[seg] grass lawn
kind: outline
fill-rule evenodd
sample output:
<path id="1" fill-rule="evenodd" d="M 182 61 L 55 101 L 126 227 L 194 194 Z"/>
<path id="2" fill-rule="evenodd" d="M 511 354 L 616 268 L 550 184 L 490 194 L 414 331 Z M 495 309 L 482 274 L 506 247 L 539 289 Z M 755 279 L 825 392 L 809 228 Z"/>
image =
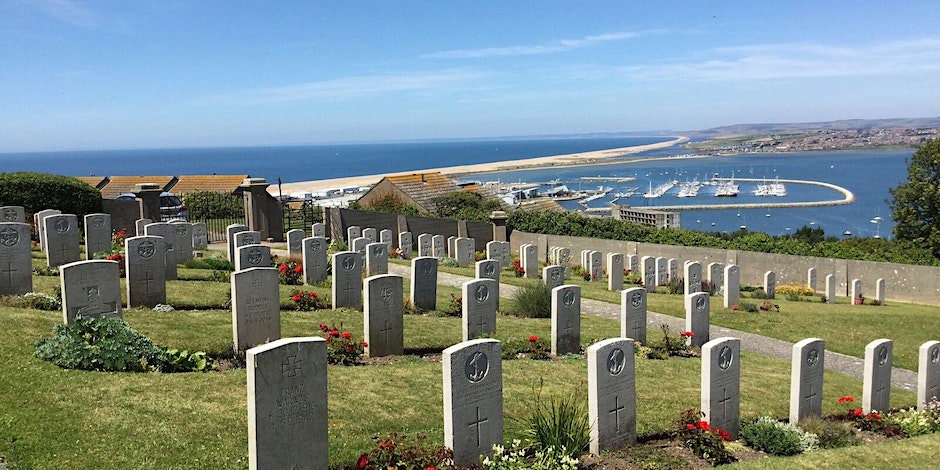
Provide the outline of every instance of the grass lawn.
<path id="1" fill-rule="evenodd" d="M 793 342 L 810 337 L 818 337 L 826 340 L 828 350 L 863 358 L 865 346 L 873 340 L 885 337 L 894 341 L 894 366 L 917 371 L 918 349 L 924 342 L 937 339 L 940 331 L 940 307 L 908 303 L 888 301 L 886 306 L 852 306 L 847 298 L 838 298 L 834 305 L 811 302 L 792 302 L 782 298 L 774 299 L 774 303 L 780 306 L 780 312 L 768 312 L 750 313 L 722 308 L 722 296 L 713 296 L 711 302 L 712 324 Z M 682 294 L 651 293 L 648 297 L 648 310 L 681 318 L 685 316 Z M 577 277 L 565 282 L 582 286 L 582 297 L 613 303 L 619 305 L 620 292 L 608 291 L 605 282 L 587 282 Z M 512 285 L 521 285 L 533 280 L 514 277 L 509 271 L 503 271 L 501 282 Z M 473 276 L 473 269 L 441 267 L 442 272 Z M 756 299 L 744 299 L 758 305 L 764 301 Z M 611 312 L 617 312 L 619 307 L 611 305 Z M 660 287 L 658 292 L 665 292 L 665 287 Z"/>

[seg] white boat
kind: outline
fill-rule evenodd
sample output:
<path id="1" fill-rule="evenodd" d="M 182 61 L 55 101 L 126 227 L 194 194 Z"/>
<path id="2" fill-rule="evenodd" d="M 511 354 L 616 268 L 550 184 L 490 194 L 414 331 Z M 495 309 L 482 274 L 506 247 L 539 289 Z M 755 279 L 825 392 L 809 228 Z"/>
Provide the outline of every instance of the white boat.
<path id="1" fill-rule="evenodd" d="M 659 186 L 654 190 L 652 187 L 652 182 L 650 182 L 650 190 L 646 193 L 643 194 L 643 197 L 648 198 L 657 198 L 662 196 L 676 185 L 679 183 L 675 180 L 663 184 Z"/>

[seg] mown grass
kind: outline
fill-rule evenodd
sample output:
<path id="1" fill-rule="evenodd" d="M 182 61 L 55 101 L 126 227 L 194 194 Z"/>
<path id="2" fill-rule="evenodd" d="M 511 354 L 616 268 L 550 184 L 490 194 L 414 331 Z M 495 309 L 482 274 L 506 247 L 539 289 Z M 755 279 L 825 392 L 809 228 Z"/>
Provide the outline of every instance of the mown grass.
<path id="1" fill-rule="evenodd" d="M 883 306 L 861 306 L 851 305 L 848 298 L 840 297 L 835 305 L 806 301 L 793 302 L 779 297 L 772 302 L 780 307 L 780 311 L 752 313 L 723 309 L 721 296 L 713 296 L 711 303 L 711 324 L 794 342 L 810 337 L 818 337 L 826 340 L 828 350 L 863 358 L 865 345 L 876 339 L 887 338 L 894 341 L 894 366 L 916 371 L 919 346 L 928 340 L 936 340 L 940 327 L 940 307 L 909 303 L 889 301 Z M 659 291 L 648 296 L 648 310 L 681 318 L 685 316 L 683 296 L 666 294 L 661 286 Z M 577 278 L 569 278 L 564 282 L 582 286 L 582 297 L 612 303 L 611 312 L 618 312 L 620 293 L 607 290 L 605 282 L 590 282 Z M 516 277 L 504 270 L 500 282 L 518 286 L 531 280 Z M 441 267 L 441 271 L 473 277 L 472 269 Z M 759 305 L 764 301 L 757 299 L 741 299 Z"/>

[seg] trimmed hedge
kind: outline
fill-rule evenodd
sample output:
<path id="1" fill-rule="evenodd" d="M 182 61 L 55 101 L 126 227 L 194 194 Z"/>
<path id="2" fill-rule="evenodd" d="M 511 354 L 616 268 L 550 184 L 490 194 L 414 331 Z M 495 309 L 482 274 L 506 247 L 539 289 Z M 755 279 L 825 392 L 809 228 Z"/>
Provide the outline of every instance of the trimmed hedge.
<path id="1" fill-rule="evenodd" d="M 14 173 L 0 173 L 0 206 L 8 205 L 23 206 L 27 214 L 32 214 L 45 209 L 56 209 L 65 214 L 76 214 L 81 221 L 84 215 L 102 211 L 102 198 L 100 192 L 86 183 L 71 177 L 56 175 L 47 173 L 27 172 L 16 172 Z"/>

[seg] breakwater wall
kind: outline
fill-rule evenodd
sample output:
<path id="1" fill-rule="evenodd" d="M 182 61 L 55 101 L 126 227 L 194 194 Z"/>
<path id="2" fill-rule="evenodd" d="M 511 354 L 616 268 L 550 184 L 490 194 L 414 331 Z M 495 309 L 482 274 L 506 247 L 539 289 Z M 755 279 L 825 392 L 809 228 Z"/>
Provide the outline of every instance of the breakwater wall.
<path id="1" fill-rule="evenodd" d="M 793 208 L 818 207 L 846 205 L 854 203 L 856 199 L 855 194 L 843 187 L 828 183 L 816 181 L 780 179 L 776 182 L 791 184 L 802 184 L 819 186 L 834 190 L 842 194 L 843 198 L 830 200 L 801 202 L 784 202 L 750 203 L 735 204 L 731 203 L 723 204 L 685 205 L 651 206 L 643 208 L 662 210 L 707 210 L 730 209 L 753 209 L 776 208 Z M 763 179 L 739 178 L 734 181 L 755 182 L 763 182 Z M 718 178 L 717 181 L 728 181 L 728 178 Z"/>

